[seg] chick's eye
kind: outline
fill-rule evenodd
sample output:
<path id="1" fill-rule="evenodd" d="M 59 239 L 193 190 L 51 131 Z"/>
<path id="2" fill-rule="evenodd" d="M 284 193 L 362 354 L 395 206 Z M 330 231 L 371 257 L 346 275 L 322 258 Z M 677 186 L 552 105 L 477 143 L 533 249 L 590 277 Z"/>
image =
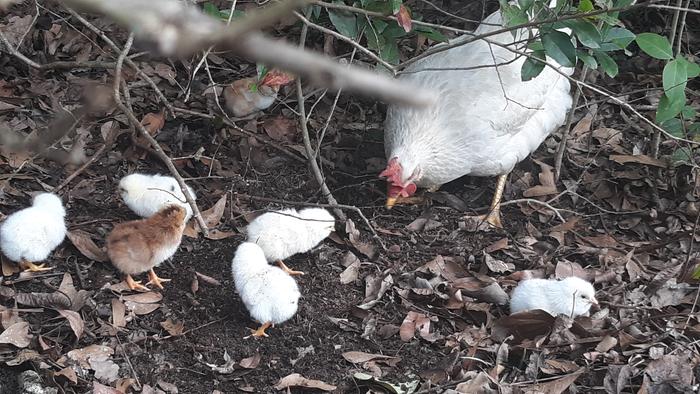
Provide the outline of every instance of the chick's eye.
<path id="1" fill-rule="evenodd" d="M 581 295 L 581 298 L 585 299 L 589 298 L 585 295 Z"/>

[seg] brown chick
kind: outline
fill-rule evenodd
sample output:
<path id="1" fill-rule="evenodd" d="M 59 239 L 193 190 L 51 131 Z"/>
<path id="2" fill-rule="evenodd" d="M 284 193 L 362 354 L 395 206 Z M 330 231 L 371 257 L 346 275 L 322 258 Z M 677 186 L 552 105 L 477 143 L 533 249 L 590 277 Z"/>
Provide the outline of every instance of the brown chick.
<path id="1" fill-rule="evenodd" d="M 112 263 L 118 270 L 126 275 L 125 280 L 131 290 L 148 290 L 147 286 L 151 283 L 163 290 L 162 282 L 170 281 L 170 279 L 159 278 L 155 273 L 153 268 L 172 256 L 180 245 L 185 223 L 186 211 L 183 207 L 176 205 L 168 205 L 149 218 L 118 224 L 107 237 L 107 252 Z M 134 281 L 131 275 L 141 274 L 149 270 L 149 282 L 144 286 L 138 281 Z"/>

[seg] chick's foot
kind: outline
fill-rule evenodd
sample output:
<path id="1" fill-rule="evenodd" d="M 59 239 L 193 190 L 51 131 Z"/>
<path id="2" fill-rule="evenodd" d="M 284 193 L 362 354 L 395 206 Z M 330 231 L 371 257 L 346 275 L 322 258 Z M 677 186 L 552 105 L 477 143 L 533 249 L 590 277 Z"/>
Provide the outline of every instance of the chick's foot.
<path id="1" fill-rule="evenodd" d="M 269 335 L 264 331 L 271 326 L 271 322 L 267 322 L 263 324 L 256 330 L 250 330 L 252 334 L 245 337 L 243 339 L 247 339 L 251 337 L 259 338 L 260 337 L 269 337 Z"/>
<path id="2" fill-rule="evenodd" d="M 162 283 L 171 281 L 171 279 L 161 278 L 157 276 L 153 269 L 151 269 L 148 274 L 149 280 L 146 285 L 148 286 L 148 285 L 152 284 L 161 289 L 165 289 L 163 288 Z"/>
<path id="3" fill-rule="evenodd" d="M 23 259 L 20 263 L 20 268 L 21 268 L 26 271 L 35 272 L 47 271 L 53 269 L 53 267 L 45 267 L 45 264 L 37 265 L 31 262 L 24 260 Z"/>
<path id="4" fill-rule="evenodd" d="M 293 270 L 286 266 L 282 260 L 278 260 L 277 263 L 277 264 L 283 271 L 289 275 L 304 275 L 304 272 L 300 271 L 297 271 Z"/>
<path id="5" fill-rule="evenodd" d="M 151 290 L 141 284 L 141 281 L 134 281 L 131 275 L 126 275 L 125 280 L 126 283 L 129 288 L 130 289 L 136 291 L 149 291 Z"/>

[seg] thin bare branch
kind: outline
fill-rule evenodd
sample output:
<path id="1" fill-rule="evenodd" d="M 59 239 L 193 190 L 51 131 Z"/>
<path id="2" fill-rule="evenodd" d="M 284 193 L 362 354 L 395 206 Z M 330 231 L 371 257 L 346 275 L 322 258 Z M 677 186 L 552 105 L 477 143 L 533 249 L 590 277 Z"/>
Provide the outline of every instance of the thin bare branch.
<path id="1" fill-rule="evenodd" d="M 281 16 L 282 12 L 302 3 L 298 0 L 281 3 L 227 26 L 220 21 L 203 14 L 197 8 L 184 2 L 165 0 L 60 0 L 64 4 L 104 14 L 139 34 L 139 38 L 156 43 L 162 53 L 183 55 L 204 49 L 214 45 L 252 60 L 280 68 L 304 77 L 308 82 L 334 90 L 343 90 L 372 96 L 393 103 L 422 106 L 434 102 L 434 95 L 430 92 L 393 80 L 374 72 L 355 67 L 348 68 L 324 56 L 267 37 L 255 31 Z"/>

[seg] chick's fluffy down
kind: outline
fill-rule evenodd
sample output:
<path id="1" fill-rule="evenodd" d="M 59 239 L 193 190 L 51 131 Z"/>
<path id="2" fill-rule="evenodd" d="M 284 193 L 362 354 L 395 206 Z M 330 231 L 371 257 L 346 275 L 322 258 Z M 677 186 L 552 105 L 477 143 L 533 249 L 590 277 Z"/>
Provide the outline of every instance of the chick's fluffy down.
<path id="1" fill-rule="evenodd" d="M 290 319 L 297 311 L 300 294 L 296 281 L 290 276 L 277 267 L 268 264 L 262 250 L 255 244 L 247 242 L 241 244 L 238 248 L 232 262 L 232 273 L 236 289 L 252 318 L 258 322 L 278 324 Z"/>
<path id="2" fill-rule="evenodd" d="M 576 277 L 569 277 L 562 280 L 532 279 L 521 281 L 512 293 L 510 305 L 511 313 L 537 309 L 545 311 L 554 316 L 561 314 L 569 316 L 587 316 L 592 305 L 597 303 L 595 296 L 595 291 L 591 283 Z"/>
<path id="3" fill-rule="evenodd" d="M 136 214 L 143 217 L 150 217 L 159 211 L 164 207 L 171 204 L 176 204 L 182 206 L 186 211 L 185 222 L 191 217 L 192 211 L 176 179 L 172 177 L 159 175 L 151 175 L 136 173 L 123 177 L 119 183 L 120 194 L 125 204 Z M 188 186 L 189 193 L 196 199 L 193 189 Z"/>
<path id="4" fill-rule="evenodd" d="M 36 196 L 33 200 L 33 205 L 12 214 L 0 225 L 0 246 L 3 252 L 10 260 L 18 262 L 24 259 L 30 262 L 44 261 L 48 256 L 64 239 L 66 234 L 65 215 L 65 210 L 59 197 L 50 193 L 43 193 Z"/>
<path id="5" fill-rule="evenodd" d="M 327 210 L 319 208 L 309 208 L 298 211 L 294 209 L 285 209 L 266 213 L 253 220 L 247 227 L 247 241 L 255 243 L 261 247 L 268 261 L 283 260 L 295 254 L 307 252 L 324 240 L 334 229 L 335 219 Z"/>

